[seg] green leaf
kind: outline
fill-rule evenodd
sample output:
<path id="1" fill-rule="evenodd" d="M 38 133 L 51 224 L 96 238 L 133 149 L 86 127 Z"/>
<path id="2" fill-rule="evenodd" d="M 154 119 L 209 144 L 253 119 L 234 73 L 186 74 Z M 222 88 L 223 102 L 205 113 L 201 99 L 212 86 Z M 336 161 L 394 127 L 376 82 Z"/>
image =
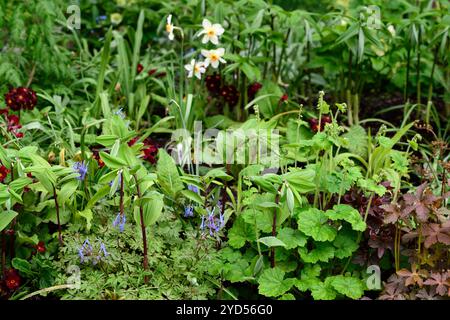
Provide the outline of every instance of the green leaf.
<path id="1" fill-rule="evenodd" d="M 74 193 L 77 189 L 78 185 L 78 181 L 76 180 L 72 180 L 62 186 L 60 190 L 57 192 L 58 200 L 60 204 L 64 204 L 66 201 L 72 197 Z"/>
<path id="2" fill-rule="evenodd" d="M 161 215 L 164 205 L 163 196 L 159 194 L 154 196 L 148 200 L 140 199 L 144 202 L 141 204 L 143 207 L 144 225 L 149 226 L 153 225 Z M 136 205 L 134 215 L 136 221 L 140 226 L 140 214 L 139 207 Z"/>
<path id="3" fill-rule="evenodd" d="M 85 218 L 86 222 L 86 230 L 89 231 L 91 227 L 91 222 L 93 218 L 93 214 L 91 210 L 89 209 L 84 209 L 86 210 L 80 211 L 78 212 L 78 216 L 79 215 L 84 218 Z"/>
<path id="4" fill-rule="evenodd" d="M 334 300 L 336 297 L 336 292 L 330 284 L 326 283 L 326 281 L 324 282 L 319 282 L 312 285 L 310 289 L 311 291 L 311 295 L 313 296 L 314 300 Z"/>
<path id="5" fill-rule="evenodd" d="M 366 190 L 366 191 L 370 191 L 374 192 L 381 197 L 382 196 L 386 193 L 386 188 L 382 185 L 378 184 L 373 180 L 369 178 L 367 179 L 359 179 L 358 182 L 358 186 Z"/>
<path id="6" fill-rule="evenodd" d="M 271 232 L 272 228 L 273 220 L 273 212 L 271 212 L 267 210 L 262 211 L 251 208 L 242 212 L 241 215 L 244 220 L 247 224 L 254 225 L 256 225 L 257 229 L 262 231 L 265 232 Z"/>
<path id="7" fill-rule="evenodd" d="M 256 234 L 253 225 L 245 223 L 242 217 L 243 216 L 239 216 L 228 233 L 228 244 L 232 247 L 237 249 L 243 247 L 246 241 L 256 241 Z"/>
<path id="8" fill-rule="evenodd" d="M 315 241 L 333 241 L 337 233 L 336 229 L 331 226 L 327 224 L 328 218 L 326 214 L 322 211 L 316 208 L 308 208 L 310 209 L 300 211 L 297 215 L 298 219 L 298 227 L 300 231 L 307 235 L 312 237 Z"/>
<path id="9" fill-rule="evenodd" d="M 280 269 L 276 267 L 275 268 L 265 269 L 258 280 L 258 287 L 259 293 L 265 296 L 270 297 L 274 297 L 279 296 L 287 292 L 295 284 L 295 279 L 289 278 L 291 279 L 284 279 L 285 272 Z"/>
<path id="10" fill-rule="evenodd" d="M 338 220 L 342 220 L 346 221 L 351 224 L 353 230 L 360 231 L 364 231 L 366 228 L 366 224 L 363 220 L 359 212 L 351 206 L 343 204 L 339 204 L 334 206 L 332 210 L 326 210 L 326 216 L 330 219 L 334 221 Z"/>
<path id="11" fill-rule="evenodd" d="M 363 282 L 359 279 L 354 277 L 341 275 L 329 277 L 327 279 L 331 278 L 330 283 L 337 292 L 346 296 L 353 299 L 358 299 L 362 297 L 364 293 L 364 286 Z"/>
<path id="12" fill-rule="evenodd" d="M 282 241 L 272 236 L 266 236 L 268 237 L 263 237 L 257 240 L 260 242 L 264 244 L 269 247 L 280 247 L 278 246 L 286 247 L 286 244 Z"/>
<path id="13" fill-rule="evenodd" d="M 165 193 L 172 196 L 173 199 L 177 193 L 184 189 L 184 187 L 173 159 L 164 149 L 159 149 L 158 153 L 157 172 L 157 176 L 158 182 Z"/>
<path id="14" fill-rule="evenodd" d="M 0 231 L 3 231 L 8 225 L 18 214 L 17 212 L 9 210 L 10 211 L 4 211 L 0 212 Z"/>
<path id="15" fill-rule="evenodd" d="M 17 258 L 12 259 L 11 263 L 13 267 L 24 275 L 32 275 L 33 273 L 31 265 L 27 260 L 19 258 L 15 257 Z"/>
<path id="16" fill-rule="evenodd" d="M 303 247 L 298 249 L 298 251 L 302 260 L 307 263 L 316 263 L 319 261 L 323 262 L 327 262 L 334 257 L 335 250 L 332 244 L 328 242 L 317 242 L 314 249 L 309 252 L 308 253 L 308 249 Z"/>
<path id="17" fill-rule="evenodd" d="M 320 282 L 321 281 L 317 278 L 320 276 L 321 269 L 320 265 L 316 264 L 306 264 L 302 270 L 301 271 L 301 276 L 300 280 L 297 280 L 296 284 L 295 284 L 298 289 L 303 292 L 308 290 L 314 286 L 316 284 Z"/>
<path id="18" fill-rule="evenodd" d="M 204 202 L 200 195 L 190 190 L 182 190 L 181 192 L 184 196 L 192 201 L 193 201 L 201 205 L 205 204 L 204 203 Z"/>
<path id="19" fill-rule="evenodd" d="M 94 206 L 96 202 L 108 195 L 110 189 L 109 185 L 105 185 L 99 189 L 89 201 L 86 206 L 86 209 L 90 209 Z"/>
<path id="20" fill-rule="evenodd" d="M 293 229 L 288 227 L 285 227 L 280 230 L 279 231 L 277 235 L 278 239 L 279 239 L 286 244 L 285 245 L 286 249 L 292 249 L 298 247 L 302 247 L 306 245 L 307 239 L 306 237 L 301 231 Z"/>
<path id="21" fill-rule="evenodd" d="M 101 152 L 99 153 L 101 158 L 107 167 L 111 169 L 118 169 L 127 166 L 127 163 L 123 160 L 118 157 L 111 156 L 111 155 L 104 152 Z"/>
<path id="22" fill-rule="evenodd" d="M 347 133 L 343 134 L 342 137 L 346 138 L 349 142 L 347 147 L 349 151 L 362 157 L 367 157 L 367 145 L 368 141 L 367 134 L 365 130 L 362 126 L 358 125 L 354 125 L 349 129 Z"/>
<path id="23" fill-rule="evenodd" d="M 345 258 L 351 256 L 353 252 L 354 252 L 358 249 L 358 245 L 356 242 L 356 234 L 350 230 L 347 230 L 344 229 L 340 230 L 333 243 L 336 249 L 334 254 L 335 256 L 336 257 L 340 259 Z"/>

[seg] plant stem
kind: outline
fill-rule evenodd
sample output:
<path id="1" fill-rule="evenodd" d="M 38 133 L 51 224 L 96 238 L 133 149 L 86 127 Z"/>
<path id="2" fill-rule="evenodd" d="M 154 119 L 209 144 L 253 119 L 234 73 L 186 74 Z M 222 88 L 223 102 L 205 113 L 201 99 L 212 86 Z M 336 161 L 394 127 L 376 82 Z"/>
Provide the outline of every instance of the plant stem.
<path id="1" fill-rule="evenodd" d="M 3 276 L 5 275 L 6 271 L 6 239 L 5 230 L 2 230 L 2 253 L 1 260 L 2 272 Z"/>
<path id="2" fill-rule="evenodd" d="M 411 54 L 411 50 L 410 45 L 408 45 L 407 56 L 406 75 L 405 83 L 404 96 L 404 102 L 406 103 L 409 99 L 408 93 L 409 91 L 409 84 L 410 68 Z"/>
<path id="3" fill-rule="evenodd" d="M 277 208 L 278 210 L 277 206 L 274 210 L 273 220 L 272 229 L 272 236 L 275 237 L 276 235 L 277 214 Z M 275 249 L 273 246 L 271 249 L 271 254 L 270 258 L 271 264 L 271 268 L 274 268 L 276 264 L 275 257 Z M 276 206 L 277 205 L 279 204 L 280 196 L 280 191 L 282 186 L 281 185 L 278 189 L 275 199 Z"/>
<path id="4" fill-rule="evenodd" d="M 148 268 L 148 259 L 147 254 L 148 251 L 147 244 L 146 229 L 144 221 L 144 217 L 142 204 L 140 202 L 139 206 L 140 216 L 141 228 L 143 243 L 143 253 L 144 257 L 143 261 L 143 265 L 145 272 Z M 136 183 L 136 187 L 138 198 L 141 199 L 141 195 L 140 188 L 136 175 L 133 175 L 134 179 Z M 147 274 L 144 278 L 144 282 L 147 284 L 148 283 L 148 279 Z"/>
<path id="5" fill-rule="evenodd" d="M 60 214 L 59 207 L 56 190 L 55 186 L 53 184 L 53 189 L 55 205 L 57 215 L 58 233 L 58 238 L 60 246 L 64 245 L 63 244 L 63 241 L 61 231 Z"/>
<path id="6" fill-rule="evenodd" d="M 123 202 L 124 194 L 124 183 L 123 174 L 120 172 L 120 206 L 120 212 L 121 218 L 123 218 L 124 212 L 124 200 Z"/>

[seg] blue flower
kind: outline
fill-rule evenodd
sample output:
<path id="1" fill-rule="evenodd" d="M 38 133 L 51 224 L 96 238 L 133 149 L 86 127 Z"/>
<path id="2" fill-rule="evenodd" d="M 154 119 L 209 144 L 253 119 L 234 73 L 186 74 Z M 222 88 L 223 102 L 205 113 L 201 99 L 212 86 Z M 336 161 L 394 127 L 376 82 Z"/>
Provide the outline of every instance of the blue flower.
<path id="1" fill-rule="evenodd" d="M 216 207 L 215 207 L 211 210 L 207 210 L 208 212 L 208 217 L 202 216 L 202 220 L 200 228 L 203 232 L 208 227 L 209 231 L 210 236 L 215 236 L 224 226 L 225 225 L 224 216 L 219 209 L 219 217 L 217 217 L 215 213 L 216 211 Z"/>
<path id="2" fill-rule="evenodd" d="M 122 216 L 120 212 L 119 212 L 113 222 L 113 227 L 115 227 L 119 226 L 120 233 L 121 232 L 125 231 L 124 230 L 125 225 L 126 221 L 126 217 L 124 213 Z"/>
<path id="3" fill-rule="evenodd" d="M 107 16 L 105 15 L 100 15 L 102 16 L 98 16 L 96 17 L 96 21 L 97 25 L 100 21 L 105 21 L 107 18 Z"/>
<path id="4" fill-rule="evenodd" d="M 193 185 L 188 185 L 188 190 L 192 191 L 193 192 L 198 194 L 199 192 L 199 190 L 197 186 Z"/>
<path id="5" fill-rule="evenodd" d="M 73 166 L 73 168 L 79 175 L 80 176 L 76 178 L 81 181 L 83 181 L 84 180 L 88 170 L 87 166 L 83 163 L 85 162 L 76 162 Z"/>
<path id="6" fill-rule="evenodd" d="M 121 172 L 119 172 L 118 177 L 118 185 L 120 186 L 121 184 L 122 176 Z M 111 188 L 114 182 L 114 180 L 111 180 L 109 183 L 109 185 Z"/>
<path id="7" fill-rule="evenodd" d="M 203 231 L 205 228 L 205 217 L 203 214 L 201 217 L 201 222 L 200 229 Z"/>
<path id="8" fill-rule="evenodd" d="M 193 210 L 194 210 L 192 205 L 188 205 L 190 206 L 185 207 L 184 216 L 185 218 L 189 217 L 193 217 L 194 215 Z"/>
<path id="9" fill-rule="evenodd" d="M 78 254 L 80 258 L 81 263 L 84 263 L 86 259 L 86 256 L 92 255 L 91 254 L 93 250 L 92 246 L 89 241 L 90 240 L 86 239 L 83 244 L 81 248 L 78 249 Z"/>
<path id="10" fill-rule="evenodd" d="M 125 114 L 123 112 L 123 108 L 120 108 L 119 110 L 115 112 L 115 115 L 118 115 L 120 118 L 125 119 Z"/>

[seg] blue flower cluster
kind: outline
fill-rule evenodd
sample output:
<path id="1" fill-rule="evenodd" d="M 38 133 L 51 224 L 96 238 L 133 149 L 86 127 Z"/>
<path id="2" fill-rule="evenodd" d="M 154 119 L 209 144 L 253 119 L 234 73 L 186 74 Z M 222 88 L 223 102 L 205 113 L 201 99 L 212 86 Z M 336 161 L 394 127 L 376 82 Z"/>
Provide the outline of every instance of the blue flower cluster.
<path id="1" fill-rule="evenodd" d="M 76 162 L 73 166 L 73 168 L 79 175 L 80 176 L 76 178 L 81 181 L 83 181 L 84 180 L 88 170 L 88 167 L 83 163 L 85 162 Z"/>
<path id="2" fill-rule="evenodd" d="M 113 222 L 113 226 L 115 229 L 118 225 L 120 232 L 123 232 L 124 230 L 125 225 L 126 221 L 126 217 L 124 213 L 122 216 L 120 212 L 119 212 Z"/>
<path id="3" fill-rule="evenodd" d="M 200 227 L 200 228 L 204 233 L 208 228 L 210 236 L 215 236 L 225 225 L 224 217 L 224 213 L 221 212 L 220 207 L 218 202 L 219 212 L 219 213 L 218 217 L 215 213 L 216 207 L 215 207 L 211 210 L 207 209 L 208 213 L 208 215 L 206 216 L 202 215 L 201 219 L 202 219 Z"/>
<path id="4" fill-rule="evenodd" d="M 105 244 L 99 241 L 99 248 L 95 250 L 94 249 L 94 248 L 91 244 L 88 239 L 86 239 L 83 244 L 81 248 L 78 249 L 78 253 L 80 260 L 82 264 L 89 261 L 94 265 L 98 264 L 102 259 L 106 258 L 109 254 L 106 250 Z"/>

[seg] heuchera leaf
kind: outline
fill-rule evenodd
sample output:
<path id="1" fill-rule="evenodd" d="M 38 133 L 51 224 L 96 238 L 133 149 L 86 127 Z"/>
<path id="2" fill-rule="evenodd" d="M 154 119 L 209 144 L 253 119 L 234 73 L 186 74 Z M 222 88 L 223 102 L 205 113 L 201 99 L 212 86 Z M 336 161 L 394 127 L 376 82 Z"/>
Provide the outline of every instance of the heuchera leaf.
<path id="1" fill-rule="evenodd" d="M 316 208 L 311 208 L 299 212 L 297 216 L 298 218 L 298 228 L 305 234 L 312 237 L 315 241 L 333 241 L 337 233 L 335 228 L 327 224 L 328 219 L 326 214 L 322 211 Z"/>
<path id="2" fill-rule="evenodd" d="M 316 264 L 306 264 L 302 270 L 301 271 L 301 278 L 297 280 L 295 285 L 299 290 L 303 292 L 306 291 L 311 288 L 316 284 L 320 282 L 318 278 L 319 274 L 320 276 L 321 269 L 320 265 Z"/>
<path id="3" fill-rule="evenodd" d="M 313 285 L 310 289 L 312 295 L 315 300 L 332 300 L 336 298 L 336 292 L 333 288 L 327 281 L 323 282 L 318 282 Z"/>
<path id="4" fill-rule="evenodd" d="M 348 205 L 343 204 L 339 204 L 334 206 L 332 210 L 326 210 L 326 216 L 333 221 L 338 220 L 342 220 L 346 221 L 351 224 L 353 230 L 360 231 L 364 231 L 366 228 L 366 224 L 357 210 L 352 207 Z"/>
<path id="5" fill-rule="evenodd" d="M 269 297 L 274 297 L 279 296 L 287 292 L 295 284 L 295 279 L 292 278 L 284 279 L 285 272 L 280 269 L 276 267 L 275 268 L 265 269 L 258 280 L 259 285 L 258 289 L 260 294 Z"/>
<path id="6" fill-rule="evenodd" d="M 307 248 L 299 248 L 298 251 L 302 260 L 307 263 L 317 263 L 318 261 L 327 262 L 334 257 L 335 250 L 332 244 L 328 242 L 317 242 L 316 247 L 312 250 L 308 252 Z"/>
<path id="7" fill-rule="evenodd" d="M 355 277 L 340 275 L 336 276 L 328 277 L 327 279 L 332 278 L 329 280 L 331 285 L 337 292 L 346 296 L 353 299 L 357 299 L 361 298 L 364 293 L 364 287 L 363 282 L 359 279 Z"/>
<path id="8" fill-rule="evenodd" d="M 306 236 L 300 231 L 287 227 L 285 227 L 280 230 L 279 231 L 277 235 L 278 239 L 279 239 L 285 243 L 286 247 L 286 249 L 292 249 L 298 247 L 302 247 L 306 244 L 307 240 Z"/>
<path id="9" fill-rule="evenodd" d="M 340 230 L 333 243 L 334 247 L 336 248 L 334 253 L 335 257 L 339 258 L 340 259 L 348 257 L 352 255 L 352 253 L 358 249 L 358 245 L 355 240 L 356 236 L 356 235 L 349 230 Z"/>
<path id="10" fill-rule="evenodd" d="M 256 236 L 255 231 L 253 225 L 245 223 L 245 221 L 239 216 L 228 233 L 228 244 L 232 247 L 237 249 L 243 247 L 247 240 L 252 241 L 256 241 Z"/>

